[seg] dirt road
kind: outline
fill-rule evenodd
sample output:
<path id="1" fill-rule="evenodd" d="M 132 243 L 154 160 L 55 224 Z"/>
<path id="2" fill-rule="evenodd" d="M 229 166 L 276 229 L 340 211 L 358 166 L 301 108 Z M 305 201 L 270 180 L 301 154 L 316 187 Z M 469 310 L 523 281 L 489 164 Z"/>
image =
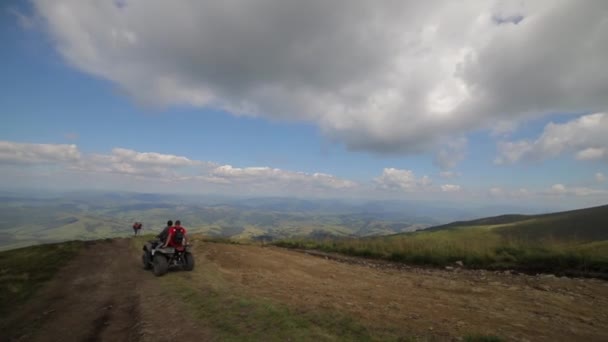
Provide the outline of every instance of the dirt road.
<path id="1" fill-rule="evenodd" d="M 60 271 L 58 275 L 31 300 L 7 319 L 2 329 L 9 332 L 9 341 L 168 341 L 179 333 L 188 340 L 198 340 L 197 336 L 206 336 L 197 330 L 196 324 L 187 319 L 183 319 L 175 312 L 178 308 L 171 304 L 171 298 L 165 298 L 151 273 L 143 271 L 139 257 L 130 239 L 115 239 L 88 243 L 85 250 Z M 185 333 L 180 330 L 186 326 Z"/>
<path id="2" fill-rule="evenodd" d="M 165 288 L 174 281 L 182 280 L 196 291 L 203 291 L 210 274 L 221 280 L 227 290 L 243 296 L 276 302 L 303 314 L 323 311 L 344 313 L 371 330 L 385 329 L 398 332 L 404 336 L 422 336 L 440 340 L 455 340 L 472 333 L 497 335 L 507 340 L 532 341 L 608 341 L 608 282 L 591 279 L 573 279 L 544 276 L 539 277 L 488 272 L 459 270 L 450 271 L 413 268 L 395 269 L 384 264 L 365 261 L 346 262 L 273 247 L 245 246 L 197 242 L 196 255 L 197 266 L 194 272 L 172 272 L 160 279 L 141 269 L 139 253 L 130 239 L 94 242 L 68 265 L 29 302 L 4 321 L 3 329 L 8 329 L 10 340 L 31 341 L 165 341 L 177 339 L 184 341 L 220 340 L 203 320 L 188 313 L 187 303 Z"/>

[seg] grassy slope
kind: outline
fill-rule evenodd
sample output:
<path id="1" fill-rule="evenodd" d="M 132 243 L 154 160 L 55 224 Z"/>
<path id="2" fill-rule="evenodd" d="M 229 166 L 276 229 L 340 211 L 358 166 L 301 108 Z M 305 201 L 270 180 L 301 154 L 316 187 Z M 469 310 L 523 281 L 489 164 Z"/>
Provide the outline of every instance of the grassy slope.
<path id="1" fill-rule="evenodd" d="M 594 240 L 608 240 L 608 205 L 602 206 L 570 211 L 538 215 L 505 215 L 468 221 L 456 222 L 427 229 L 430 231 L 436 231 L 450 229 L 457 229 L 481 226 L 488 226 L 493 228 L 497 228 L 500 233 L 511 238 L 519 238 L 527 240 L 534 240 L 545 239 L 549 237 L 560 239 L 570 239 L 591 241 Z"/>
<path id="2" fill-rule="evenodd" d="M 301 309 L 273 299 L 255 296 L 248 292 L 246 287 L 225 279 L 223 271 L 217 267 L 217 263 L 207 260 L 198 253 L 194 272 L 176 272 L 156 279 L 161 285 L 166 293 L 179 301 L 187 313 L 193 317 L 214 336 L 221 341 L 376 341 L 435 341 L 432 337 L 406 338 L 398 330 L 370 326 L 343 312 L 325 308 L 319 308 L 313 312 Z M 499 337 L 480 335 L 466 335 L 464 341 L 501 341 Z M 215 240 L 204 239 L 200 236 L 193 236 L 192 240 L 195 246 L 200 246 L 204 241 L 210 243 Z M 134 247 L 138 252 L 146 237 L 133 238 Z M 213 243 L 224 243 L 219 240 Z"/>
<path id="3" fill-rule="evenodd" d="M 0 316 L 26 301 L 48 280 L 52 278 L 57 271 L 79 252 L 84 245 L 84 242 L 76 241 L 61 243 L 35 246 L 0 252 Z"/>
<path id="4" fill-rule="evenodd" d="M 247 341 L 251 340 L 280 341 L 292 340 L 299 341 L 317 340 L 322 341 L 375 341 L 371 332 L 350 317 L 340 313 L 319 311 L 314 314 L 300 312 L 283 304 L 266 299 L 249 297 L 239 288 L 223 279 L 221 272 L 211 263 L 198 259 L 195 271 L 191 273 L 187 272 L 177 272 L 158 279 L 166 292 L 181 301 L 190 314 L 222 341 Z M 133 239 L 134 247 L 139 251 L 142 245 L 149 237 L 145 236 Z M 201 243 L 200 237 L 193 237 L 193 242 L 196 246 Z M 396 340 L 396 336 L 386 336 L 385 340 Z"/>
<path id="5" fill-rule="evenodd" d="M 470 267 L 506 269 L 513 268 L 528 271 L 562 272 L 569 273 L 608 274 L 608 206 L 558 213 L 534 216 L 509 215 L 451 224 L 424 231 L 414 233 L 364 239 L 325 240 L 321 241 L 300 240 L 282 241 L 279 245 L 289 247 L 310 248 L 361 256 L 381 258 L 410 263 L 442 266 L 460 260 Z"/>

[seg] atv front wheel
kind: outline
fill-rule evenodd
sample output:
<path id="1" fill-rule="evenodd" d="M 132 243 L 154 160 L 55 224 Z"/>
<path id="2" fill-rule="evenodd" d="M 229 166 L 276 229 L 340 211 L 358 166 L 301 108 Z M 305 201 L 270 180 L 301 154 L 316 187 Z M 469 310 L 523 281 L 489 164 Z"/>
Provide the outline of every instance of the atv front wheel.
<path id="1" fill-rule="evenodd" d="M 161 276 L 168 272 L 169 267 L 167 258 L 163 255 L 159 254 L 156 254 L 153 258 L 153 271 L 156 276 Z"/>
<path id="2" fill-rule="evenodd" d="M 185 261 L 184 270 L 188 271 L 192 271 L 194 268 L 195 262 L 192 253 L 189 253 L 189 252 L 185 254 Z"/>

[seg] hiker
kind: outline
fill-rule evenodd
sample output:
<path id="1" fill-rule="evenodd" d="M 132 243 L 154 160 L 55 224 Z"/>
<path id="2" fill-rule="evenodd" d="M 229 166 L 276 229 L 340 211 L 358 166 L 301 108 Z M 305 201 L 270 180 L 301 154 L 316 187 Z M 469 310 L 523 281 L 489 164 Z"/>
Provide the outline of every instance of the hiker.
<path id="1" fill-rule="evenodd" d="M 143 225 L 141 222 L 135 222 L 132 227 L 133 227 L 134 233 L 134 235 L 138 235 L 140 229 L 142 229 Z"/>
<path id="2" fill-rule="evenodd" d="M 186 245 L 186 229 L 181 226 L 180 220 L 176 220 L 175 225 L 168 230 L 168 235 L 166 240 L 164 243 L 163 248 L 168 246 L 176 248 L 178 247 L 182 247 Z"/>

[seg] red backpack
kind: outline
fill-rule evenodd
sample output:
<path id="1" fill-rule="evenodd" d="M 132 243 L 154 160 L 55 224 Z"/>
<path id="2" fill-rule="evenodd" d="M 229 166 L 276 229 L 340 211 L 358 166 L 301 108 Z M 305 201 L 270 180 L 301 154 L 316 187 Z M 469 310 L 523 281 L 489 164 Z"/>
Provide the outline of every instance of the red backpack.
<path id="1" fill-rule="evenodd" d="M 182 227 L 173 227 L 173 231 L 172 240 L 171 242 L 175 245 L 182 245 L 184 240 L 185 234 L 185 229 Z"/>

